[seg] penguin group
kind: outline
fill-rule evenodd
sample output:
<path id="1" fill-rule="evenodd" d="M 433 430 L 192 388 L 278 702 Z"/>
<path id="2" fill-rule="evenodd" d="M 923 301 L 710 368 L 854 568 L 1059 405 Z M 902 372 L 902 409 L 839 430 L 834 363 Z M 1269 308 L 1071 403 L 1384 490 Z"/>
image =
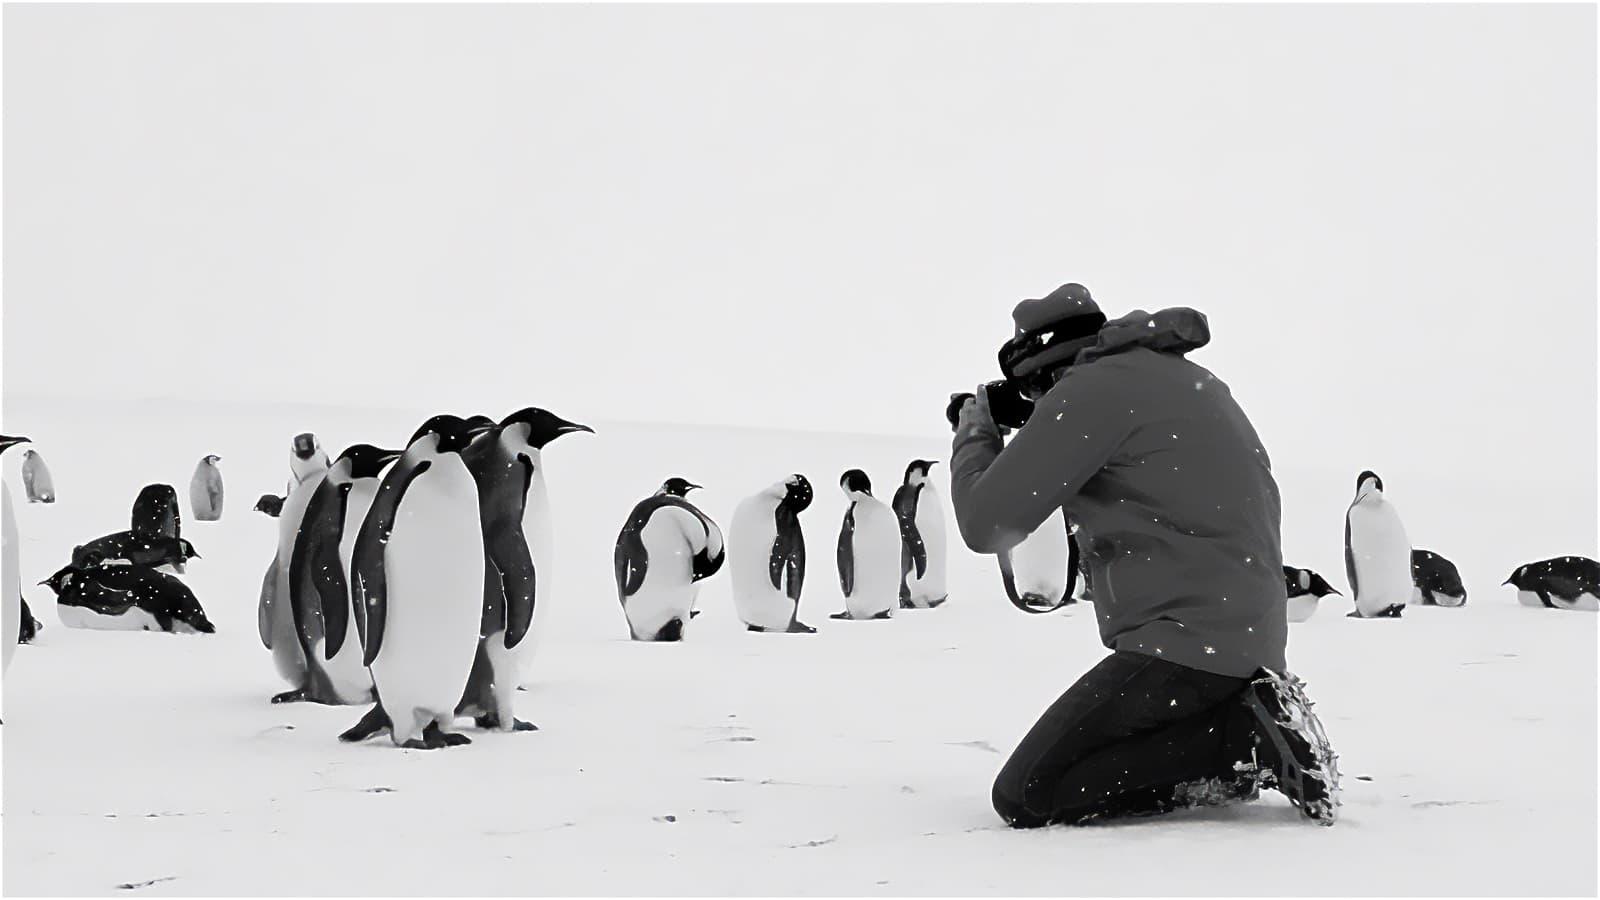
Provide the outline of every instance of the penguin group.
<path id="1" fill-rule="evenodd" d="M 334 705 L 373 704 L 366 714 L 339 738 L 353 743 L 387 731 L 397 747 L 432 749 L 471 743 L 454 725 L 456 718 L 469 715 L 479 728 L 505 731 L 534 730 L 534 725 L 516 718 L 512 702 L 526 675 L 547 616 L 538 611 L 550 593 L 553 535 L 541 450 L 562 435 L 593 429 L 530 406 L 496 421 L 484 416 L 435 415 L 420 425 L 400 450 L 356 443 L 330 461 L 314 432 L 297 435 L 290 443 L 290 480 L 281 504 L 257 503 L 277 507 L 278 543 L 263 581 L 259 611 L 261 638 L 291 689 L 272 698 L 275 703 L 305 701 Z"/>
<path id="2" fill-rule="evenodd" d="M 726 560 L 731 573 L 735 614 L 750 633 L 814 634 L 817 628 L 800 620 L 799 607 L 807 572 L 806 540 L 799 516 L 814 502 L 814 487 L 807 477 L 796 472 L 743 499 L 735 508 L 727 541 L 715 521 L 687 498 L 699 486 L 677 475 L 666 480 L 654 494 L 633 506 L 619 534 L 613 556 L 617 593 L 633 641 L 680 641 L 694 616 L 701 582 L 719 572 Z M 946 602 L 945 517 L 929 474 L 936 461 L 916 459 L 909 463 L 889 504 L 875 496 L 869 475 L 857 468 L 842 473 L 838 484 L 847 502 L 837 542 L 836 566 L 845 608 L 829 617 L 838 620 L 885 620 L 897 609 L 930 609 Z"/>
<path id="3" fill-rule="evenodd" d="M 58 617 L 66 627 L 99 630 L 157 631 L 166 633 L 209 634 L 216 632 L 195 594 L 177 575 L 182 575 L 189 560 L 200 557 L 193 544 L 181 536 L 181 520 L 176 491 L 167 484 L 145 485 L 133 503 L 129 529 L 105 535 L 73 548 L 69 563 L 41 583 L 55 592 Z"/>
<path id="4" fill-rule="evenodd" d="M 1385 495 L 1384 480 L 1369 469 L 1358 474 L 1355 495 L 1345 515 L 1344 545 L 1346 572 L 1354 606 L 1347 616 L 1362 619 L 1400 618 L 1408 606 L 1464 607 L 1469 595 L 1455 563 L 1437 552 L 1413 546 L 1397 510 Z M 1589 610 L 1600 610 L 1600 563 L 1581 556 L 1565 556 L 1529 563 L 1516 569 L 1504 584 L 1517 586 L 1519 602 L 1534 607 Z M 1284 566 L 1288 622 L 1303 622 L 1312 617 L 1321 598 L 1340 593 L 1314 570 Z"/>

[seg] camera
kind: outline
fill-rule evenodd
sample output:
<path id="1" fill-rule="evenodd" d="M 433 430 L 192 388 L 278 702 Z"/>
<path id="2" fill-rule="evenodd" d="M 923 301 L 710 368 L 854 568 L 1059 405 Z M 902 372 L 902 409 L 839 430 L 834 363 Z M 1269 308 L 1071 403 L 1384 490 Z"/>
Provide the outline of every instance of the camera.
<path id="1" fill-rule="evenodd" d="M 1009 381 L 1001 380 L 988 383 L 979 388 L 985 392 L 990 411 L 996 425 L 1008 429 L 1020 429 L 1028 420 L 1034 409 L 1034 403 L 1025 397 L 1017 385 Z M 969 400 L 976 396 L 971 393 L 953 394 L 945 414 L 953 430 L 958 425 L 960 408 Z"/>

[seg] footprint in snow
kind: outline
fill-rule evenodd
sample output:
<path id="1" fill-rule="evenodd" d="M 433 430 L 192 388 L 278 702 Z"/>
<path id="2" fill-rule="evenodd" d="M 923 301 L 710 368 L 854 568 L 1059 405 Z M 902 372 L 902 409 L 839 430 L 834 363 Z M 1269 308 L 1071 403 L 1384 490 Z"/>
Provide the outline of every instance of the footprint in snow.
<path id="1" fill-rule="evenodd" d="M 972 741 L 958 742 L 947 742 L 947 745 L 952 746 L 967 747 L 997 754 L 1001 752 L 987 741 L 977 740 Z"/>

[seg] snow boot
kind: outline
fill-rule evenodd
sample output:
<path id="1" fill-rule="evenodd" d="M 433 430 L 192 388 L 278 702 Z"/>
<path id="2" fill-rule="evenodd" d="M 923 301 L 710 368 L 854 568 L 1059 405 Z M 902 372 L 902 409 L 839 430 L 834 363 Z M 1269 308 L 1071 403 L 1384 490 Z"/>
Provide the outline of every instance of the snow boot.
<path id="1" fill-rule="evenodd" d="M 1291 674 L 1279 674 L 1263 668 L 1244 691 L 1244 703 L 1254 713 L 1256 728 L 1254 753 L 1259 767 L 1262 786 L 1280 791 L 1309 819 L 1322 825 L 1334 825 L 1340 803 L 1337 758 L 1304 690 L 1304 682 Z"/>

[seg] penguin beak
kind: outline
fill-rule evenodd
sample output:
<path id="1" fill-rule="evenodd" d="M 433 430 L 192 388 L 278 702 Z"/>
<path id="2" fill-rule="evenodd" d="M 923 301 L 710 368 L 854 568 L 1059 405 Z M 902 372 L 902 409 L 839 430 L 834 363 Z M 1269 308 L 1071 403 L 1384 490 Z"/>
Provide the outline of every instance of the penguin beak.
<path id="1" fill-rule="evenodd" d="M 1507 580 L 1503 582 L 1501 586 L 1507 586 L 1512 584 L 1512 580 L 1508 579 Z"/>
<path id="2" fill-rule="evenodd" d="M 686 490 L 703 489 L 703 486 L 696 484 L 690 484 L 686 485 Z"/>
<path id="3" fill-rule="evenodd" d="M 0 450 L 6 449 L 17 444 L 28 443 L 32 443 L 31 438 L 20 436 L 5 436 L 0 438 Z"/>
<path id="4" fill-rule="evenodd" d="M 384 450 L 380 452 L 380 459 L 383 464 L 392 462 L 400 457 L 404 454 L 404 450 Z"/>
<path id="5" fill-rule="evenodd" d="M 593 434 L 594 430 L 589 426 L 577 423 L 566 422 L 557 427 L 557 434 L 567 434 L 577 432 L 583 432 Z"/>

